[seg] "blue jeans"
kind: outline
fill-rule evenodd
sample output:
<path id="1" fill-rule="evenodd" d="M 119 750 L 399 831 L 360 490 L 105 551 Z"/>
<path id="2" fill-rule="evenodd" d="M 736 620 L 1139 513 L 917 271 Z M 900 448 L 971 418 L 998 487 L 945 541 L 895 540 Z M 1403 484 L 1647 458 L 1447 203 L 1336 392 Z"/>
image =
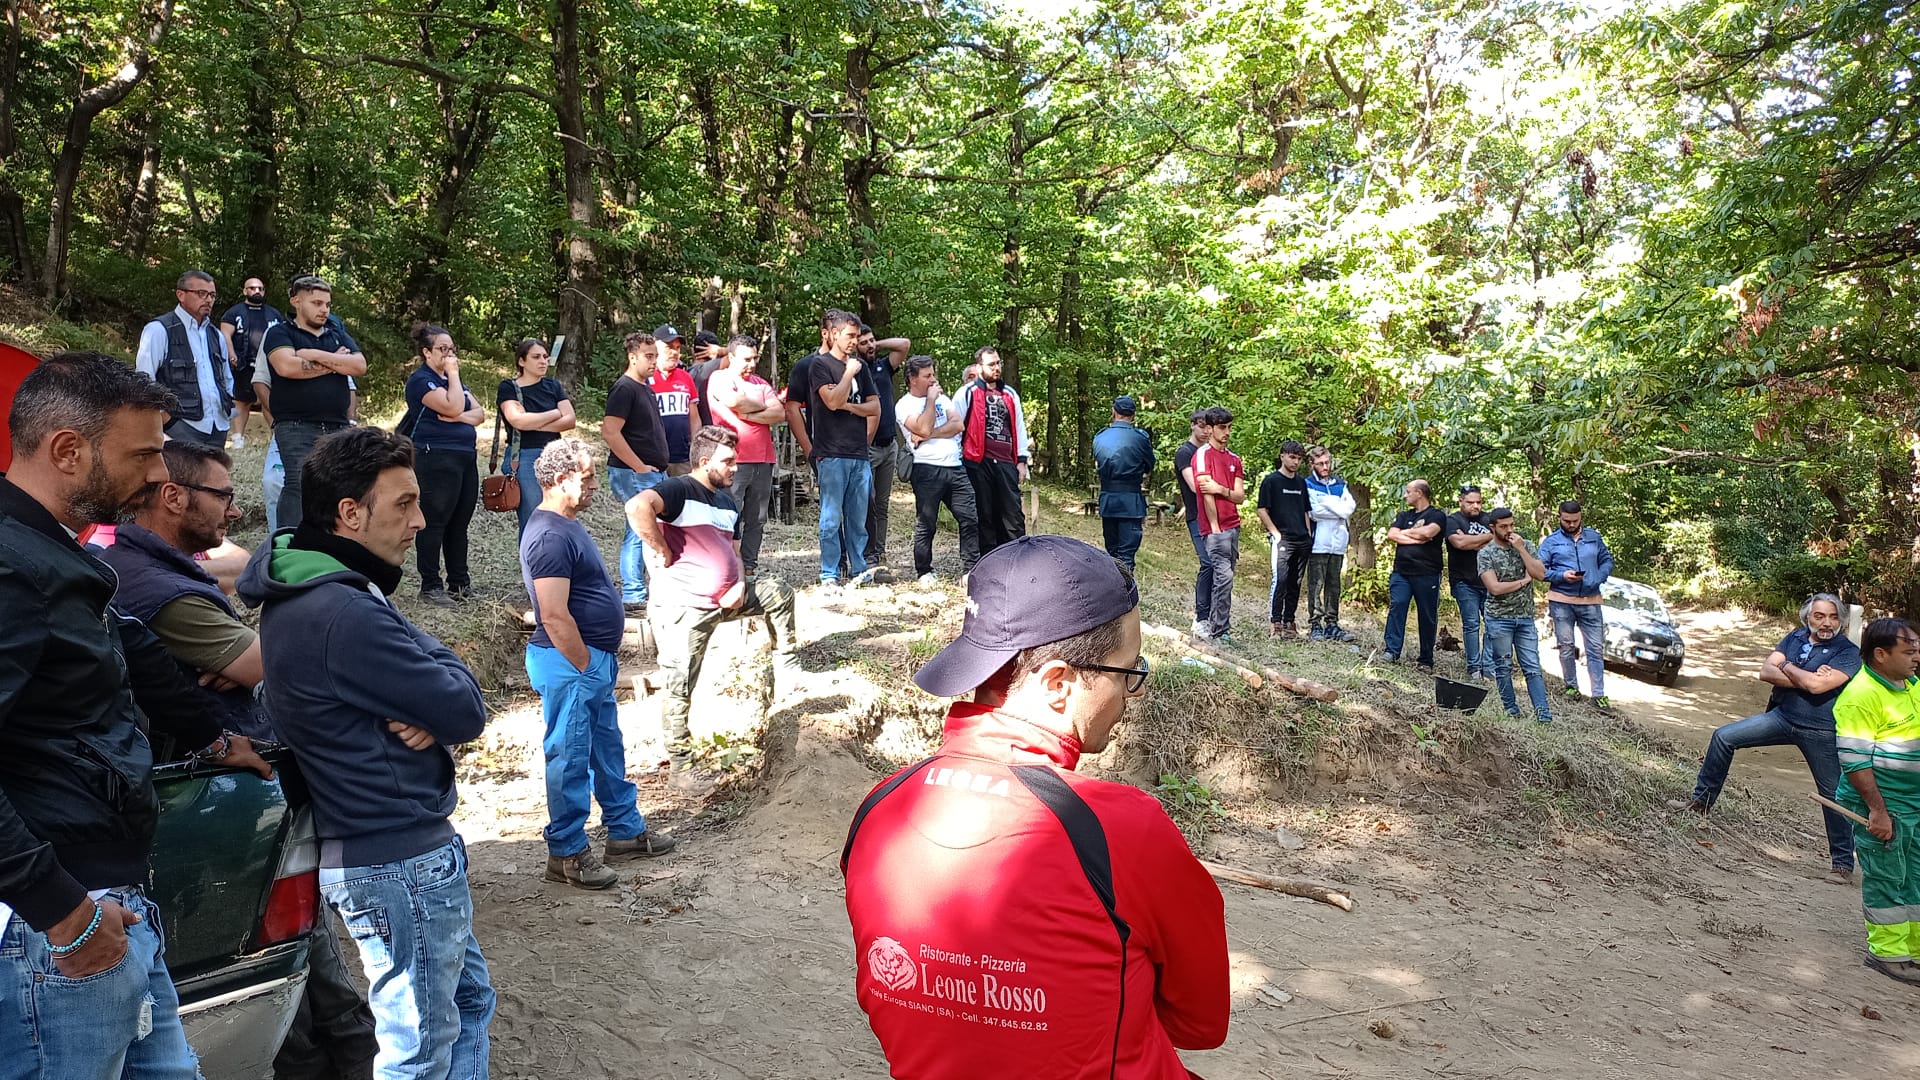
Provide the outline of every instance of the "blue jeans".
<path id="1" fill-rule="evenodd" d="M 1753 747 L 1791 745 L 1799 749 L 1810 770 L 1820 795 L 1832 799 L 1842 776 L 1837 756 L 1836 733 L 1831 726 L 1819 729 L 1797 724 L 1775 709 L 1717 728 L 1710 739 L 1692 797 L 1694 801 L 1710 807 L 1715 803 L 1723 787 L 1736 750 Z M 1832 867 L 1851 870 L 1855 863 L 1853 828 L 1837 811 L 1822 808 Z"/>
<path id="2" fill-rule="evenodd" d="M 532 687 L 541 695 L 545 719 L 544 752 L 549 822 L 544 831 L 550 855 L 563 858 L 578 855 L 589 846 L 586 830 L 593 798 L 598 800 L 609 837 L 629 839 L 642 835 L 647 826 L 637 806 L 637 786 L 628 780 L 615 694 L 619 674 L 616 654 L 588 647 L 590 666 L 582 673 L 556 648 L 529 644 L 524 658 Z"/>
<path id="3" fill-rule="evenodd" d="M 107 898 L 142 916 L 143 922 L 126 927 L 127 951 L 121 962 L 105 971 L 78 979 L 63 977 L 55 966 L 44 934 L 32 930 L 16 913 L 0 938 L 0 1079 L 19 1080 L 197 1080 L 200 1072 L 179 1020 L 177 995 L 164 961 L 164 940 L 158 908 L 137 891 L 108 893 Z"/>
<path id="4" fill-rule="evenodd" d="M 1195 622 L 1205 622 L 1210 618 L 1214 588 L 1214 576 L 1212 559 L 1201 536 L 1199 521 L 1188 519 L 1187 524 L 1191 540 L 1198 562 L 1198 569 L 1195 585 Z"/>
<path id="5" fill-rule="evenodd" d="M 521 449 L 516 456 L 507 462 L 508 472 L 516 478 L 520 491 L 520 501 L 516 511 L 519 533 L 523 535 L 526 527 L 544 494 L 535 476 L 535 463 L 541 453 L 541 449 Z"/>
<path id="6" fill-rule="evenodd" d="M 1462 623 L 1463 648 L 1469 674 L 1493 673 L 1490 659 L 1483 662 L 1483 610 L 1488 599 L 1484 586 L 1454 579 L 1450 584 L 1450 590 L 1460 612 Z"/>
<path id="7" fill-rule="evenodd" d="M 1604 696 L 1604 652 L 1605 624 L 1602 606 L 1598 604 L 1579 605 L 1553 601 L 1548 605 L 1560 658 L 1564 684 L 1577 689 L 1577 651 L 1574 639 L 1576 626 L 1582 640 L 1589 677 L 1591 696 Z"/>
<path id="8" fill-rule="evenodd" d="M 1432 665 L 1438 621 L 1439 574 L 1410 577 L 1395 572 L 1390 575 L 1390 605 L 1384 632 L 1384 650 L 1390 659 L 1397 660 L 1403 651 L 1408 608 L 1410 603 L 1417 607 L 1417 623 L 1419 639 L 1419 664 Z"/>
<path id="9" fill-rule="evenodd" d="M 1523 675 L 1536 720 L 1543 723 L 1551 722 L 1548 694 L 1539 656 L 1538 630 L 1532 618 L 1489 617 L 1484 620 L 1486 656 L 1494 674 L 1502 702 L 1509 714 L 1518 716 L 1519 712 L 1512 675 L 1516 659 Z"/>
<path id="10" fill-rule="evenodd" d="M 619 559 L 622 599 L 626 604 L 645 604 L 648 597 L 647 577 L 643 555 L 643 543 L 628 523 L 624 529 Z M 668 477 L 664 470 L 641 473 L 623 468 L 609 468 L 609 484 L 622 507 L 636 495 L 659 485 Z"/>
<path id="11" fill-rule="evenodd" d="M 459 837 L 440 847 L 406 860 L 368 866 L 319 869 L 321 896 L 338 914 L 358 948 L 369 987 L 379 1049 L 374 1070 L 375 1080 L 486 1080 L 489 1066 L 488 1028 L 496 1001 L 486 964 L 473 933 L 466 851 Z"/>
<path id="12" fill-rule="evenodd" d="M 873 471 L 866 458 L 823 457 L 814 465 L 820 496 L 819 539 L 821 559 L 820 581 L 837 582 L 842 562 L 856 579 L 866 571 L 867 522 Z"/>

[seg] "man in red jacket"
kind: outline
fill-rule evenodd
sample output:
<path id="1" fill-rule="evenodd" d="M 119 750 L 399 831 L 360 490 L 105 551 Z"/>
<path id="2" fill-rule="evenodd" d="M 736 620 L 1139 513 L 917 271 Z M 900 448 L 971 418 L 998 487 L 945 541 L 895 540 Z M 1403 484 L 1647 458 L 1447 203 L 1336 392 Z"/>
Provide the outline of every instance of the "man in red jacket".
<path id="1" fill-rule="evenodd" d="M 974 695 L 952 706 L 936 756 L 892 776 L 871 793 L 855 815 L 842 861 L 857 958 L 857 994 L 897 1078 L 908 1080 L 1014 1075 L 1029 1079 L 1187 1080 L 1175 1047 L 1205 1050 L 1224 1041 L 1231 1007 L 1221 893 L 1156 800 L 1136 787 L 1086 778 L 1073 771 L 1082 754 L 1104 750 L 1129 698 L 1143 692 L 1149 669 L 1142 655 L 1137 586 L 1110 556 L 1078 540 L 1047 535 L 1019 537 L 980 558 L 971 576 L 962 635 L 916 673 L 917 685 L 938 696 Z"/>

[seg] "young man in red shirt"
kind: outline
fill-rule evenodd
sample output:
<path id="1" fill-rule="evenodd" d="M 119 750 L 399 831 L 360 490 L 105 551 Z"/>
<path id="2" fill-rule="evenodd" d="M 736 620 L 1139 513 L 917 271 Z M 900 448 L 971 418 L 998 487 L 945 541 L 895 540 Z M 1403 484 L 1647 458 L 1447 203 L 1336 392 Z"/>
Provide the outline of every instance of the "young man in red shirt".
<path id="1" fill-rule="evenodd" d="M 778 391 L 756 372 L 761 348 L 757 339 L 749 335 L 737 335 L 731 340 L 708 380 L 706 402 L 714 423 L 734 432 L 737 437 L 738 470 L 732 488 L 740 509 L 738 548 L 747 578 L 755 577 L 766 522 L 773 494 L 773 474 L 776 456 L 772 426 L 785 423 L 785 410 Z"/>
<path id="2" fill-rule="evenodd" d="M 1082 754 L 1104 750 L 1129 698 L 1145 689 L 1137 587 L 1117 562 L 1089 544 L 1062 536 L 1020 537 L 981 557 L 970 577 L 962 634 L 914 675 L 919 687 L 939 696 L 973 695 L 951 707 L 938 753 L 878 785 L 856 812 L 843 855 L 848 910 L 858 959 L 857 995 L 897 1079 L 922 1080 L 1010 1075 L 1032 1080 L 1189 1080 L 1176 1048 L 1209 1049 L 1224 1041 L 1231 1009 L 1221 893 L 1155 798 L 1132 786 L 1087 778 L 1073 771 Z"/>
<path id="3" fill-rule="evenodd" d="M 1212 592 L 1202 636 L 1229 642 L 1233 577 L 1239 553 L 1240 514 L 1237 507 L 1247 499 L 1244 461 L 1226 449 L 1233 417 L 1226 408 L 1217 407 L 1207 410 L 1207 442 L 1199 447 L 1186 471 L 1186 482 L 1197 494 L 1200 533 L 1212 579 Z"/>

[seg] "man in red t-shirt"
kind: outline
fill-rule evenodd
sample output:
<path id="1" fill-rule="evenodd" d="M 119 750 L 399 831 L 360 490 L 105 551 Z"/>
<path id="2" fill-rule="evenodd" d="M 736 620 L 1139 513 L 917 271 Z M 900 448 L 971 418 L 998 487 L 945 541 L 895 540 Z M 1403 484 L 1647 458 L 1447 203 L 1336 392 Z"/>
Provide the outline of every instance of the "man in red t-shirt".
<path id="1" fill-rule="evenodd" d="M 856 812 L 841 861 L 857 959 L 856 993 L 897 1079 L 946 1080 L 1000 1075 L 1033 1080 L 1188 1080 L 1176 1048 L 1207 1049 L 1224 1042 L 1231 1010 L 1223 903 L 1220 892 L 1154 796 L 1129 785 L 1090 779 L 1073 771 L 1082 754 L 1104 750 L 1129 698 L 1145 689 L 1137 586 L 1105 552 L 1070 537 L 1036 535 L 1017 538 L 982 556 L 971 575 L 961 636 L 915 673 L 915 683 L 936 696 L 973 695 L 951 707 L 938 753 L 880 783 Z"/>
<path id="2" fill-rule="evenodd" d="M 754 577 L 771 502 L 775 452 L 771 426 L 786 422 L 785 408 L 777 390 L 756 373 L 760 343 L 750 335 L 734 336 L 708 380 L 707 406 L 716 424 L 734 432 L 738 439 L 738 469 L 731 489 L 740 509 L 738 549 L 747 577 Z"/>
<path id="3" fill-rule="evenodd" d="M 638 493 L 625 507 L 631 527 L 645 544 L 651 592 L 648 620 L 653 631 L 664 689 L 663 720 L 668 730 L 673 787 L 701 793 L 713 784 L 693 770 L 689 722 L 691 697 L 713 632 L 722 623 L 750 617 L 766 618 L 772 639 L 777 697 L 790 696 L 798 677 L 797 640 L 793 591 L 776 577 L 747 580 L 733 542 L 739 511 L 728 490 L 735 480 L 737 436 L 716 424 L 695 436 L 691 444 L 692 472 Z"/>
<path id="4" fill-rule="evenodd" d="M 1212 575 L 1212 591 L 1202 636 L 1229 642 L 1233 576 L 1239 553 L 1239 505 L 1247 499 L 1243 460 L 1226 449 L 1233 414 L 1222 407 L 1206 409 L 1208 440 L 1198 448 L 1184 478 L 1197 494 L 1200 533 Z"/>
<path id="5" fill-rule="evenodd" d="M 647 387 L 653 391 L 667 438 L 669 455 L 668 476 L 684 476 L 691 471 L 689 452 L 691 439 L 702 427 L 698 406 L 700 397 L 692 375 L 681 366 L 682 337 L 670 323 L 655 328 L 652 336 L 660 347 L 656 371 L 648 378 Z"/>

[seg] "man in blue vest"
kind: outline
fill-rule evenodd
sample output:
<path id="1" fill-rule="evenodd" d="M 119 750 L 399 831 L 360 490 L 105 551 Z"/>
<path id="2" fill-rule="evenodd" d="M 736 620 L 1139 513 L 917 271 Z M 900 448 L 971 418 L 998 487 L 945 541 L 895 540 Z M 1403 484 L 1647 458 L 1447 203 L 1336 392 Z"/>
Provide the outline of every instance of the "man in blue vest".
<path id="1" fill-rule="evenodd" d="M 1103 523 L 1104 547 L 1108 554 L 1132 571 L 1141 542 L 1148 505 L 1144 490 L 1157 461 L 1150 437 L 1134 425 L 1138 402 L 1130 395 L 1121 395 L 1113 401 L 1111 423 L 1094 437 L 1092 444 L 1100 485 L 1098 508 Z"/>
<path id="2" fill-rule="evenodd" d="M 214 279 L 204 271 L 188 270 L 176 280 L 176 308 L 149 322 L 142 330 L 135 367 L 174 394 L 179 406 L 170 414 L 164 430 L 167 437 L 219 448 L 225 446 L 232 412 L 232 369 L 225 339 L 210 318 L 217 294 Z"/>

